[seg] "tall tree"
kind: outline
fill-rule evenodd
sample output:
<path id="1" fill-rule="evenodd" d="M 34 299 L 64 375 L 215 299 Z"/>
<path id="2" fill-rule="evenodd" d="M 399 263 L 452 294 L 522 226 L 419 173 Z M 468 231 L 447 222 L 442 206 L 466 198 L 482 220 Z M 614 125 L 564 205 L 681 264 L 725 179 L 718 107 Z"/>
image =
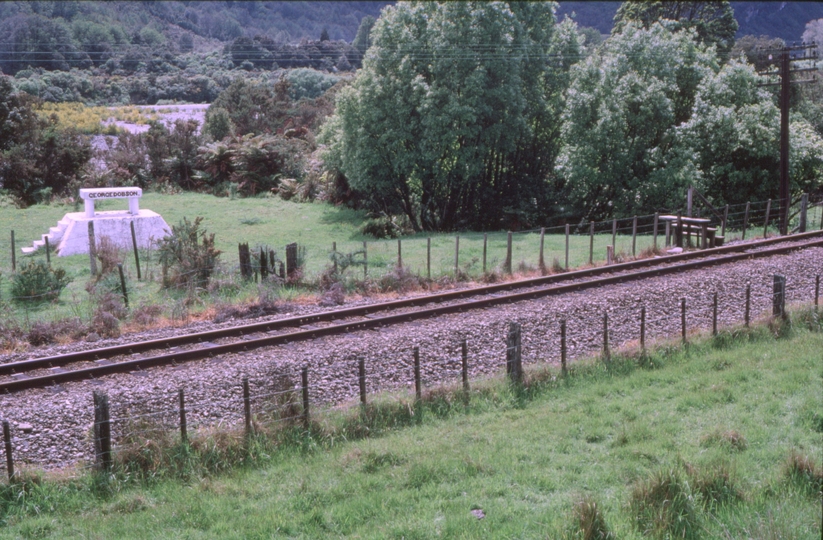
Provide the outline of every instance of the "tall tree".
<path id="1" fill-rule="evenodd" d="M 415 230 L 446 230 L 464 227 L 500 227 L 507 220 L 518 220 L 538 209 L 556 149 L 556 100 L 569 65 L 549 56 L 556 50 L 579 50 L 578 32 L 556 32 L 553 3 L 469 2 L 442 3 L 410 2 L 386 8 L 372 30 L 373 44 L 354 85 L 339 92 L 336 117 L 329 122 L 323 138 L 329 144 L 328 165 L 336 166 L 365 197 L 373 210 L 406 214 Z"/>
<path id="2" fill-rule="evenodd" d="M 613 33 L 620 33 L 628 22 L 633 22 L 648 28 L 654 23 L 665 19 L 675 22 L 669 28 L 674 31 L 681 29 L 694 29 L 701 43 L 715 44 L 718 52 L 724 60 L 734 45 L 738 24 L 734 17 L 734 12 L 729 1 L 669 0 L 652 0 L 648 1 L 627 1 L 622 4 L 615 15 Z"/>
<path id="3" fill-rule="evenodd" d="M 696 42 L 693 30 L 673 33 L 657 22 L 647 30 L 630 22 L 621 33 L 612 35 L 596 53 L 574 68 L 565 111 L 562 138 L 565 145 L 558 163 L 558 172 L 565 180 L 568 195 L 580 214 L 595 219 L 635 214 L 670 205 L 699 175 L 691 158 L 676 145 L 676 126 L 690 119 L 696 91 L 703 78 L 717 69 L 716 54 Z"/>

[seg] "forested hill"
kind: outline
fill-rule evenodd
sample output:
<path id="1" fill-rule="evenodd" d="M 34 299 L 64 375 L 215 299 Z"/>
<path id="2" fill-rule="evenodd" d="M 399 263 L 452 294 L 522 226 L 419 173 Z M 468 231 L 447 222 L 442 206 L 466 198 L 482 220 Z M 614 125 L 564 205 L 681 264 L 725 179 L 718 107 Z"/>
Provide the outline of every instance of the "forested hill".
<path id="1" fill-rule="evenodd" d="M 199 37 L 226 42 L 242 36 L 266 36 L 282 43 L 319 38 L 324 29 L 331 40 L 353 41 L 363 16 L 378 17 L 382 7 L 395 2 L 377 1 L 119 1 L 60 0 L 56 1 L 28 1 L 0 2 L 0 22 L 21 14 L 36 14 L 70 23 L 80 20 L 120 28 L 128 35 L 147 26 L 163 34 L 185 30 Z M 739 27 L 737 35 L 766 35 L 790 41 L 799 41 L 807 21 L 823 17 L 823 2 L 731 2 Z M 614 15 L 621 2 L 614 1 L 592 2 L 560 1 L 559 16 L 573 13 L 579 25 L 598 29 L 603 34 L 610 33 Z"/>
<path id="2" fill-rule="evenodd" d="M 788 42 L 800 41 L 807 21 L 823 18 L 823 2 L 731 2 L 731 3 L 739 28 L 737 34 L 738 38 L 747 35 L 778 37 Z M 595 28 L 603 34 L 610 34 L 615 13 L 622 2 L 616 1 L 590 2 L 561 2 L 559 12 L 560 17 L 574 13 L 578 25 Z"/>
<path id="3" fill-rule="evenodd" d="M 318 39 L 325 28 L 331 40 L 353 41 L 363 16 L 379 17 L 381 8 L 392 2 L 346 1 L 122 1 L 59 0 L 55 1 L 26 1 L 0 2 L 0 22 L 18 15 L 38 14 L 50 19 L 60 18 L 73 25 L 77 20 L 119 28 L 130 34 L 148 25 L 163 34 L 168 34 L 170 26 L 189 31 L 197 36 L 228 42 L 238 37 L 261 35 L 283 42 L 296 42 L 302 39 Z"/>

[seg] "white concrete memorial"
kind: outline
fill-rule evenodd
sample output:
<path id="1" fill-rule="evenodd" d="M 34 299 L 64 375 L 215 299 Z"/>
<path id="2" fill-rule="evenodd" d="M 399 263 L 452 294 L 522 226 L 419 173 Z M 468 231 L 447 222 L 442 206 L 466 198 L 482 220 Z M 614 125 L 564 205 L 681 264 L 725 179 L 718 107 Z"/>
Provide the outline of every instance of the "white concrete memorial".
<path id="1" fill-rule="evenodd" d="M 85 205 L 85 211 L 66 214 L 58 223 L 57 227 L 53 227 L 30 247 L 21 248 L 24 253 L 32 253 L 44 246 L 47 237 L 50 245 L 59 256 L 65 256 L 89 253 L 89 243 L 88 224 L 93 221 L 96 244 L 105 235 L 121 249 L 132 249 L 131 227 L 133 222 L 138 248 L 150 249 L 156 241 L 170 233 L 170 228 L 160 215 L 150 210 L 139 208 L 139 199 L 142 195 L 142 189 L 137 187 L 122 187 L 120 188 L 97 188 L 79 189 L 79 195 Z M 96 211 L 94 202 L 109 199 L 128 199 L 128 210 L 104 211 Z"/>

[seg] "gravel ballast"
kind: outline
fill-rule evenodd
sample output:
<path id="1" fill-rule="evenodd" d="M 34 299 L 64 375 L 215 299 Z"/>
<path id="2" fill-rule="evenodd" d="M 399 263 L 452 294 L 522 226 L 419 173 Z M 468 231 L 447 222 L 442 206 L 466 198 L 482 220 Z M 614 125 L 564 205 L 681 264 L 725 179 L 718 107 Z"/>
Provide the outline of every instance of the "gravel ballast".
<path id="1" fill-rule="evenodd" d="M 746 284 L 751 284 L 752 318 L 771 313 L 773 274 L 787 276 L 787 303 L 811 303 L 814 297 L 815 278 L 823 269 L 823 247 L 803 251 L 549 297 L 372 330 L 273 347 L 130 374 L 111 375 L 100 379 L 66 384 L 57 388 L 31 390 L 0 397 L 2 418 L 11 422 L 15 461 L 49 469 L 69 466 L 93 459 L 92 422 L 92 391 L 106 392 L 110 400 L 115 449 L 124 436 L 139 438 L 142 431 L 161 424 L 173 430 L 177 419 L 178 388 L 185 389 L 189 428 L 243 425 L 242 378 L 249 378 L 253 413 L 259 414 L 276 405 L 283 389 L 300 385 L 300 367 L 308 366 L 312 406 L 333 405 L 353 401 L 358 393 L 357 358 L 365 358 L 368 391 L 413 389 L 412 347 L 419 346 L 424 387 L 460 379 L 460 340 L 468 340 L 470 378 L 499 373 L 504 368 L 506 332 L 510 321 L 522 324 L 524 363 L 559 363 L 559 320 L 567 319 L 569 360 L 579 359 L 602 349 L 603 314 L 608 312 L 611 349 L 638 340 L 641 305 L 647 309 L 647 340 L 681 335 L 680 301 L 686 298 L 688 331 L 711 328 L 712 295 L 719 293 L 719 327 L 742 324 Z M 88 344 L 74 344 L 7 356 L 3 361 L 67 352 Z M 166 328 L 153 336 L 182 330 Z"/>

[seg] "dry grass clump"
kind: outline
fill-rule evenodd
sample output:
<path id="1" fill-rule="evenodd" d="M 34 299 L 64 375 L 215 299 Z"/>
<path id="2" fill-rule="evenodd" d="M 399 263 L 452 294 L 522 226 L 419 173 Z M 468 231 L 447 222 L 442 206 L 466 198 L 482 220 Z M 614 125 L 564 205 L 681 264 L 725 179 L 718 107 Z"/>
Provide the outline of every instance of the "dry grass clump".
<path id="1" fill-rule="evenodd" d="M 615 540 L 615 536 L 608 526 L 601 507 L 592 496 L 588 495 L 580 499 L 574 504 L 573 511 L 574 529 L 573 534 L 575 538 L 582 540 Z"/>
<path id="2" fill-rule="evenodd" d="M 659 538 L 675 538 L 690 539 L 699 537 L 699 529 L 698 518 L 688 484 L 677 469 L 659 470 L 646 480 L 637 482 L 632 489 L 629 506 L 637 528 L 644 534 Z"/>
<path id="3" fill-rule="evenodd" d="M 712 509 L 742 500 L 744 496 L 730 466 L 726 461 L 700 469 L 689 465 L 685 466 L 691 482 L 691 486 L 694 492 L 700 494 L 704 506 Z"/>
<path id="4" fill-rule="evenodd" d="M 746 450 L 748 446 L 746 438 L 740 433 L 735 430 L 722 430 L 718 428 L 705 436 L 701 437 L 700 444 L 705 447 L 710 446 L 717 446 L 724 447 L 730 450 L 738 452 Z"/>
<path id="5" fill-rule="evenodd" d="M 808 456 L 804 455 L 793 449 L 787 459 L 784 465 L 784 475 L 791 481 L 800 484 L 815 494 L 819 496 L 823 490 L 823 467 L 816 463 L 814 459 Z"/>

